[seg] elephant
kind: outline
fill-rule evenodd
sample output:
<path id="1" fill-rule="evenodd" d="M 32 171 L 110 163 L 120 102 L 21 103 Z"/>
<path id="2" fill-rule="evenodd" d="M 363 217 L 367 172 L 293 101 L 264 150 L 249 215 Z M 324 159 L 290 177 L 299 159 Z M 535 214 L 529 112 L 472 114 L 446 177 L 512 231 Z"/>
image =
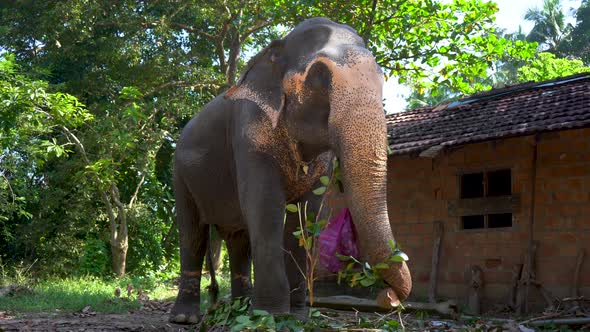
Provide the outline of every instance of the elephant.
<path id="1" fill-rule="evenodd" d="M 178 295 L 170 316 L 171 321 L 179 323 L 197 323 L 201 318 L 199 309 L 201 272 L 211 224 L 216 226 L 219 235 L 227 242 L 230 265 L 232 297 L 251 296 L 253 309 L 261 309 L 275 315 L 290 314 L 301 315 L 306 312 L 304 278 L 299 269 L 305 267 L 305 253 L 292 233 L 300 222 L 292 216 L 285 218 L 286 204 L 308 199 L 319 178 L 328 171 L 333 154 L 340 162 L 345 199 L 353 217 L 360 250 L 371 264 L 383 262 L 391 256 L 390 244 L 394 239 L 389 220 L 386 200 L 387 148 L 386 124 L 382 101 L 383 73 L 362 39 L 353 28 L 321 17 L 304 20 L 283 38 L 272 42 L 249 61 L 236 84 L 207 104 L 183 129 L 176 146 L 174 171 L 177 223 L 179 229 L 181 274 Z M 405 299 L 411 291 L 411 277 L 406 262 L 401 262 L 379 272 L 400 299 Z M 253 262 L 254 285 L 250 282 Z"/>

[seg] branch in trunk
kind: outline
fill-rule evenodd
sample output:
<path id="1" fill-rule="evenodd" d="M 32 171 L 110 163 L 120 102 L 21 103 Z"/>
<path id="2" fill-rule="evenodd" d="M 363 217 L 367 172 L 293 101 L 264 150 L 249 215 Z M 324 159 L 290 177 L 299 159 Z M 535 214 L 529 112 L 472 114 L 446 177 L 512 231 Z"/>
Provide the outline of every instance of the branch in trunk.
<path id="1" fill-rule="evenodd" d="M 144 95 L 147 97 L 151 96 L 167 88 L 175 86 L 179 86 L 196 88 L 209 87 L 215 88 L 219 86 L 220 85 L 214 82 L 198 83 L 196 83 L 188 81 L 172 81 L 160 85 L 155 87 Z"/>
<path id="2" fill-rule="evenodd" d="M 238 31 L 235 31 L 234 37 L 232 39 L 228 60 L 228 66 L 226 76 L 226 83 L 227 87 L 231 86 L 235 83 L 235 79 L 237 71 L 237 63 L 240 55 L 241 43 L 241 39 Z"/>
<path id="3" fill-rule="evenodd" d="M 110 189 L 112 199 L 117 207 L 119 212 L 117 215 L 117 219 L 119 220 L 119 227 L 117 233 L 116 231 L 116 236 L 113 237 L 116 242 L 111 245 L 126 246 L 127 242 L 127 232 L 126 213 L 124 204 L 120 200 L 120 196 L 119 191 L 116 185 L 113 182 Z"/>
<path id="4" fill-rule="evenodd" d="M 212 41 L 216 40 L 217 36 L 214 35 L 201 30 L 184 24 L 178 23 L 170 23 L 171 28 L 172 27 L 177 28 L 184 30 L 188 32 L 194 33 L 211 41 Z"/>
<path id="5" fill-rule="evenodd" d="M 367 43 L 370 36 L 374 21 L 376 13 L 376 8 L 378 1 L 379 0 L 373 0 L 372 5 L 371 14 L 370 12 L 369 22 L 368 22 L 365 30 L 362 35 L 364 40 L 366 44 Z"/>
<path id="6" fill-rule="evenodd" d="M 250 29 L 246 30 L 241 39 L 244 40 L 252 34 L 266 27 L 271 26 L 271 25 L 281 23 L 277 20 L 272 20 L 270 21 L 263 21 L 259 22 Z"/>
<path id="7" fill-rule="evenodd" d="M 170 27 L 182 30 L 199 35 L 200 36 L 211 41 L 215 41 L 217 36 L 212 34 L 191 26 L 180 23 L 172 22 L 168 24 Z M 101 23 L 96 23 L 95 26 L 98 27 L 117 27 L 117 28 L 121 26 L 121 24 L 116 22 L 103 22 Z M 148 29 L 156 27 L 162 23 L 152 22 L 144 22 L 140 24 L 142 28 Z"/>
<path id="8" fill-rule="evenodd" d="M 117 230 L 116 225 L 116 218 L 113 207 L 109 199 L 107 194 L 101 187 L 102 182 L 98 176 L 99 175 L 94 174 L 95 180 L 97 181 L 99 194 L 102 200 L 105 205 L 109 219 L 110 224 L 110 228 L 111 238 L 116 237 Z M 60 127 L 70 142 L 73 141 L 73 142 L 79 151 L 84 161 L 87 165 L 91 164 L 86 152 L 84 146 L 78 138 L 65 126 L 61 125 Z M 44 112 L 49 116 L 52 117 L 49 113 Z"/>
<path id="9" fill-rule="evenodd" d="M 132 208 L 138 196 L 138 195 L 140 188 L 144 182 L 145 180 L 145 174 L 143 174 L 132 196 L 128 205 L 129 208 Z"/>

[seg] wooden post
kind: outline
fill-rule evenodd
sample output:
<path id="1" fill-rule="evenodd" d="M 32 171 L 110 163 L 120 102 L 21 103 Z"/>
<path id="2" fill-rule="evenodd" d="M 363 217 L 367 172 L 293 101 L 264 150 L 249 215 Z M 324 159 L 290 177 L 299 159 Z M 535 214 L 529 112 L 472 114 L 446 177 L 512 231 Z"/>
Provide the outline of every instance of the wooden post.
<path id="1" fill-rule="evenodd" d="M 579 249 L 577 257 L 576 264 L 573 281 L 572 288 L 570 293 L 572 298 L 573 296 L 574 298 L 579 296 L 579 281 L 580 273 L 584 258 L 585 254 L 585 252 L 583 248 Z"/>
<path id="2" fill-rule="evenodd" d="M 578 252 L 577 257 L 575 270 L 574 274 L 572 287 L 570 293 L 571 297 L 576 299 L 579 295 L 579 283 L 580 273 L 584 258 L 585 254 L 584 248 L 580 248 Z M 574 304 L 574 305 L 579 307 L 580 305 L 580 301 L 576 301 L 572 303 Z"/>
<path id="3" fill-rule="evenodd" d="M 516 307 L 517 301 L 517 294 L 519 281 L 521 277 L 521 274 L 523 269 L 523 265 L 521 264 L 516 264 L 513 266 L 512 273 L 511 286 L 508 301 L 508 306 L 513 309 L 517 308 Z"/>
<path id="4" fill-rule="evenodd" d="M 481 312 L 481 296 L 483 285 L 483 271 L 479 266 L 475 265 L 471 267 L 471 279 L 469 285 L 469 299 L 468 304 L 470 313 L 478 316 Z"/>
<path id="5" fill-rule="evenodd" d="M 534 274 L 535 269 L 534 265 L 537 247 L 537 243 L 533 241 L 532 245 L 530 246 L 528 251 L 524 257 L 524 262 L 522 270 L 521 277 L 518 284 L 516 300 L 516 310 L 517 314 L 521 315 L 528 311 L 528 299 L 530 286 L 533 280 L 535 279 Z"/>
<path id="6" fill-rule="evenodd" d="M 434 223 L 435 229 L 434 227 L 435 236 L 433 246 L 430 278 L 429 297 L 429 303 L 436 303 L 436 296 L 437 282 L 438 268 L 440 252 L 441 243 L 444 229 L 441 220 Z"/>
<path id="7" fill-rule="evenodd" d="M 529 227 L 529 254 L 524 267 L 526 267 L 526 279 L 524 294 L 524 313 L 529 311 L 529 300 L 530 282 L 534 277 L 534 264 L 536 245 L 534 242 L 534 232 L 535 212 L 536 190 L 537 168 L 538 143 L 539 139 L 539 134 L 534 135 L 533 148 L 533 152 L 531 164 L 532 168 L 531 181 L 531 200 L 529 214 L 530 214 Z M 524 270 L 522 274 L 525 274 Z M 520 310 L 523 310 L 521 306 Z"/>

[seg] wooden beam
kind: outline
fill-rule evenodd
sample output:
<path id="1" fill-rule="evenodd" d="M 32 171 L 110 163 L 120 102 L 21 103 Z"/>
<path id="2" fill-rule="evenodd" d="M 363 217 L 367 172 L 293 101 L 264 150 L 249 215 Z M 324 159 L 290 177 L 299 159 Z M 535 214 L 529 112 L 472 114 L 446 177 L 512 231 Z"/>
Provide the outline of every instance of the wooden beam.
<path id="1" fill-rule="evenodd" d="M 501 213 L 516 213 L 520 210 L 521 200 L 519 195 L 513 195 L 509 196 L 486 197 L 480 198 L 461 199 L 449 201 L 448 206 L 448 212 L 450 216 L 457 217 L 475 215 L 500 214 Z"/>

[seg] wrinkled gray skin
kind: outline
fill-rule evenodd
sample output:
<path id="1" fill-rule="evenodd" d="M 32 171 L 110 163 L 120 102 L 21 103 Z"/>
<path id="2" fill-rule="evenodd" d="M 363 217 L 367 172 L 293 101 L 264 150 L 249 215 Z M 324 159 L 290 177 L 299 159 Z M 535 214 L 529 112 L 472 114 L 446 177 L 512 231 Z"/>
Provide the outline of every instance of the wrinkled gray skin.
<path id="1" fill-rule="evenodd" d="M 179 293 L 171 315 L 171 321 L 182 323 L 196 323 L 200 318 L 199 308 L 201 267 L 207 246 L 209 224 L 215 224 L 228 246 L 230 261 L 232 296 L 252 295 L 253 309 L 262 309 L 274 314 L 303 314 L 305 310 L 305 282 L 297 266 L 305 268 L 304 253 L 292 234 L 299 223 L 294 214 L 290 214 L 284 226 L 285 204 L 305 200 L 321 174 L 326 172 L 332 152 L 338 157 L 341 163 L 346 200 L 352 213 L 361 249 L 373 264 L 384 261 L 391 254 L 388 243 L 393 237 L 388 218 L 386 199 L 386 129 L 381 95 L 383 74 L 362 40 L 352 28 L 319 17 L 301 22 L 283 39 L 275 41 L 252 59 L 236 85 L 210 102 L 183 130 L 176 149 L 175 178 L 177 221 L 180 233 L 181 277 Z M 411 276 L 404 262 L 382 271 L 382 276 L 401 299 L 406 298 L 411 290 Z M 253 258 L 255 286 L 250 286 L 250 265 Z"/>

